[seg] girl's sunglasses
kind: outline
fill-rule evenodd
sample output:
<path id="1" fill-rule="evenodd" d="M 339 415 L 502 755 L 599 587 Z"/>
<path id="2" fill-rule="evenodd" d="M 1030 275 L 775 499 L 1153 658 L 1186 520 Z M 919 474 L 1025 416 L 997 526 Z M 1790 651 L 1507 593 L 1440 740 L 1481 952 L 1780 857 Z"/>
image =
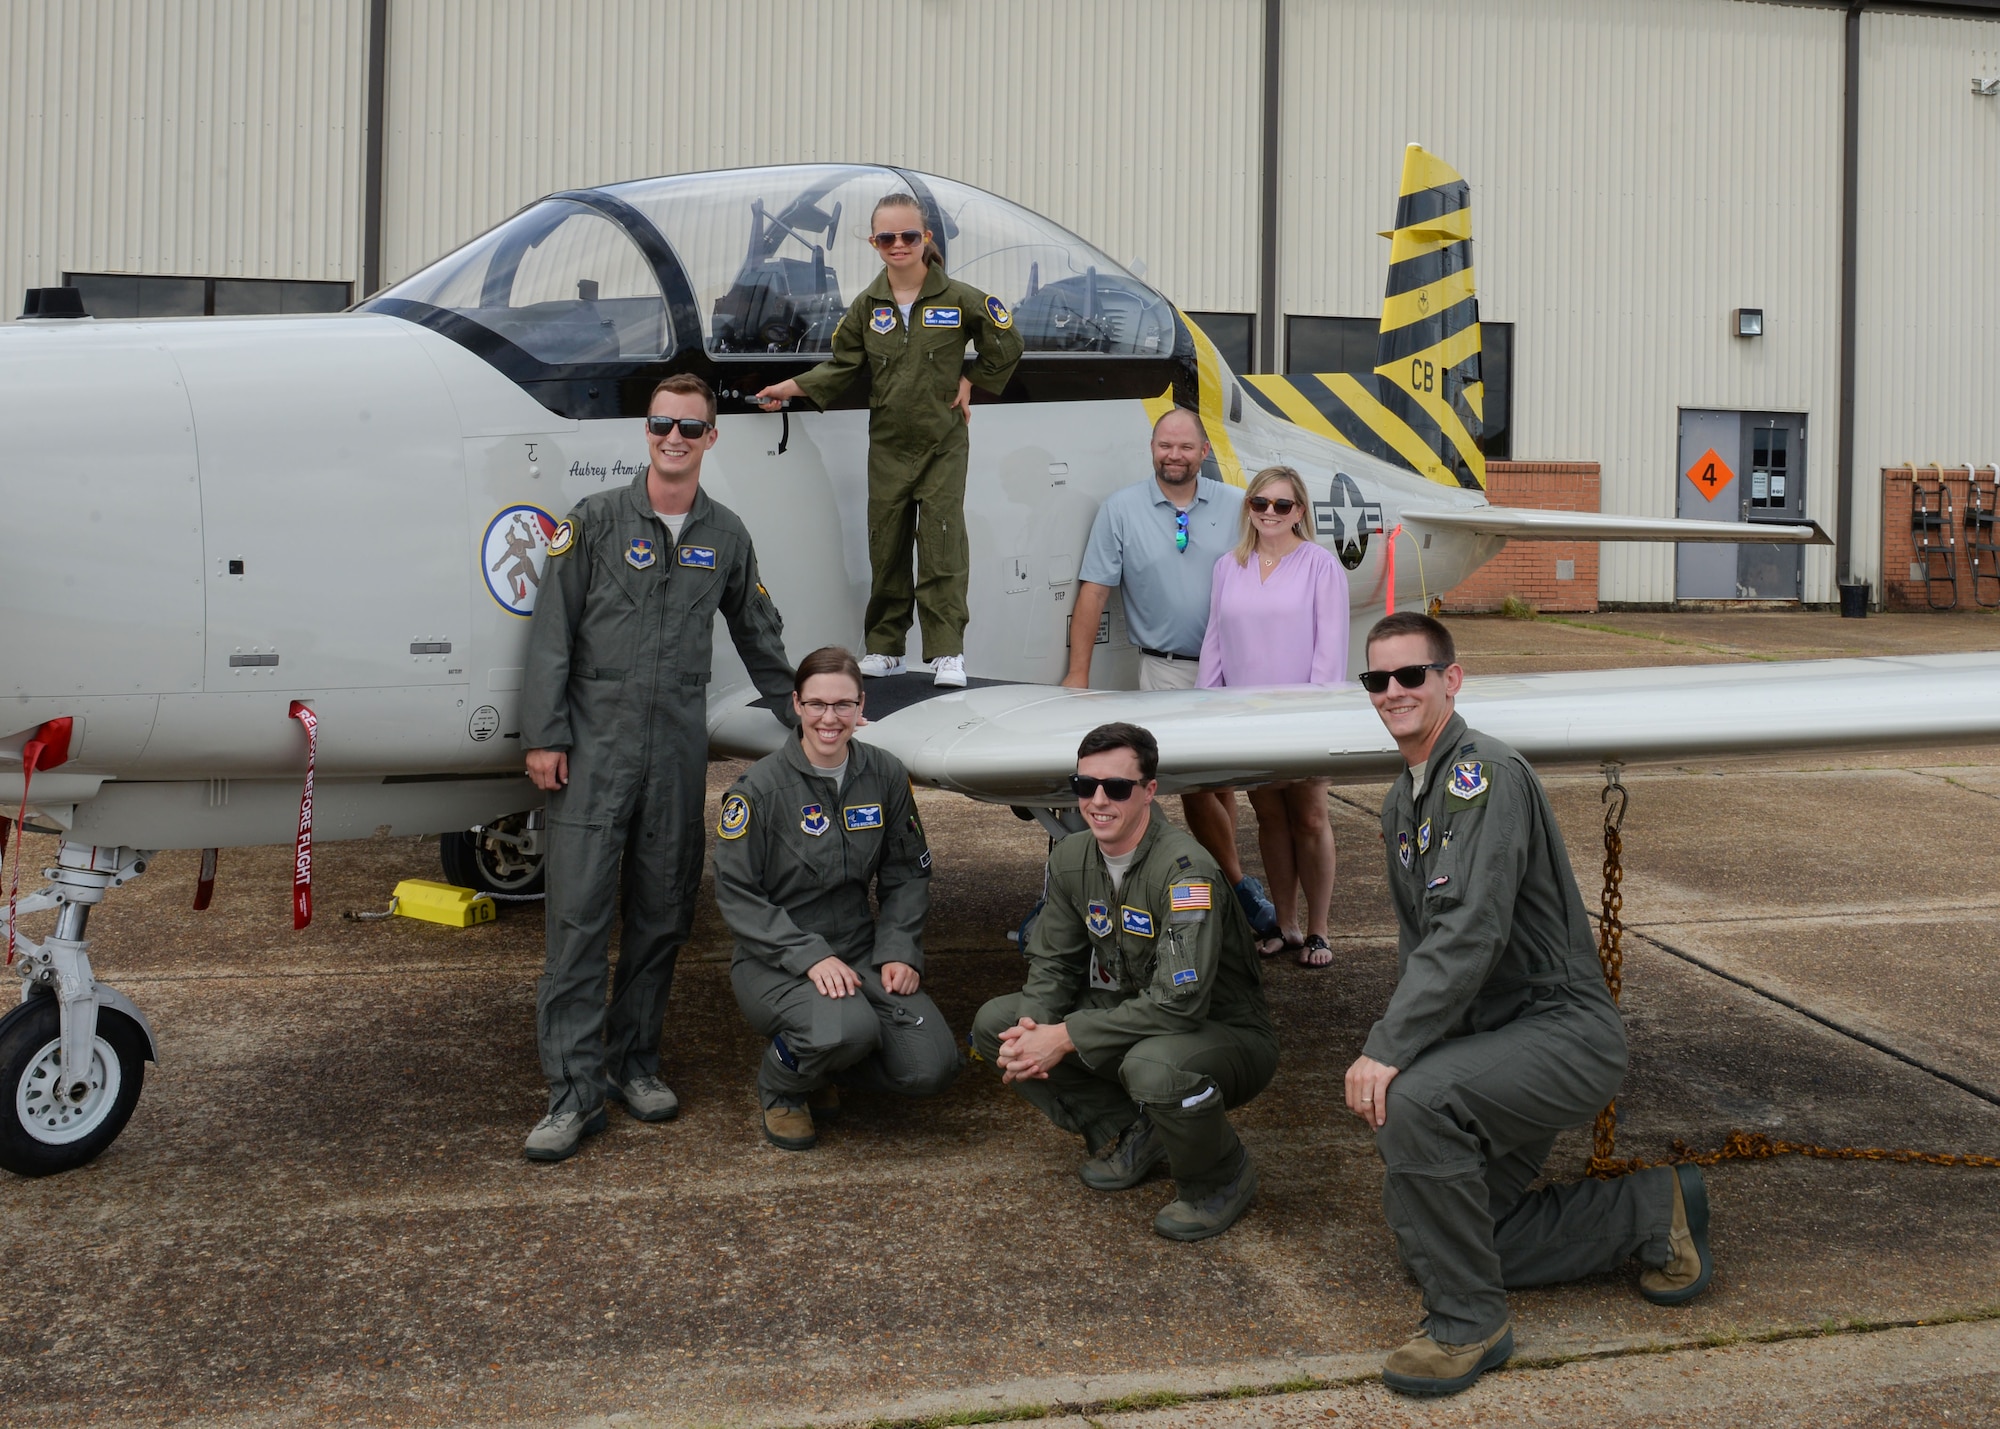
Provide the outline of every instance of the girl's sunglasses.
<path id="1" fill-rule="evenodd" d="M 914 247 L 923 240 L 924 235 L 921 230 L 903 230 L 879 232 L 873 234 L 869 241 L 879 249 L 887 250 L 899 244 L 905 247 Z"/>

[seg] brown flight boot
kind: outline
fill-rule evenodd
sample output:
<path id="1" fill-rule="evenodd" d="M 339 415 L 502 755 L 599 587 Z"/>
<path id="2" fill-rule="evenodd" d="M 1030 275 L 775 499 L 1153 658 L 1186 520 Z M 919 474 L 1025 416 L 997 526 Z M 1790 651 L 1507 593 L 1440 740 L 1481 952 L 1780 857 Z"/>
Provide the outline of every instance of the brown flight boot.
<path id="1" fill-rule="evenodd" d="M 805 1107 L 777 1106 L 763 1110 L 763 1128 L 766 1139 L 777 1147 L 790 1151 L 803 1151 L 811 1149 L 816 1145 L 817 1135 L 810 1112 Z"/>
<path id="2" fill-rule="evenodd" d="M 1438 1397 L 1456 1394 L 1470 1388 L 1485 1371 L 1501 1367 L 1512 1354 L 1514 1347 L 1510 1318 L 1495 1334 L 1482 1341 L 1461 1345 L 1444 1343 L 1422 1333 L 1388 1356 L 1381 1374 L 1385 1385 L 1398 1393 L 1421 1397 Z"/>
<path id="3" fill-rule="evenodd" d="M 838 1088 L 830 1084 L 809 1093 L 807 1106 L 812 1120 L 816 1123 L 829 1123 L 839 1119 L 842 1109 Z"/>
<path id="4" fill-rule="evenodd" d="M 1686 1163 L 1674 1169 L 1672 1217 L 1670 1237 L 1671 1257 L 1665 1266 L 1643 1270 L 1638 1283 L 1642 1297 L 1655 1304 L 1671 1306 L 1687 1303 L 1707 1288 L 1714 1270 L 1708 1239 L 1710 1212 L 1705 1183 L 1699 1167 Z"/>

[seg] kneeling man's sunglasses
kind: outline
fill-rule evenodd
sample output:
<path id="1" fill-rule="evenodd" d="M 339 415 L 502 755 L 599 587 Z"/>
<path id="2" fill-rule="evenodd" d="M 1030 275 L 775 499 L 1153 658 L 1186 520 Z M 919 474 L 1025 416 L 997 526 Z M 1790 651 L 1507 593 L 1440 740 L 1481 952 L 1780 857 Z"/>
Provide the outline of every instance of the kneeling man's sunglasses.
<path id="1" fill-rule="evenodd" d="M 1372 694 L 1384 693 L 1392 679 L 1405 688 L 1413 689 L 1421 686 L 1433 670 L 1442 671 L 1447 669 L 1448 665 L 1439 663 L 1409 665 L 1392 670 L 1367 670 L 1359 673 L 1358 679 L 1366 691 Z"/>
<path id="2" fill-rule="evenodd" d="M 1115 802 L 1127 801 L 1142 781 L 1125 778 L 1096 778 L 1073 773 L 1069 780 L 1070 787 L 1080 801 L 1092 798 L 1101 787 L 1107 798 Z"/>

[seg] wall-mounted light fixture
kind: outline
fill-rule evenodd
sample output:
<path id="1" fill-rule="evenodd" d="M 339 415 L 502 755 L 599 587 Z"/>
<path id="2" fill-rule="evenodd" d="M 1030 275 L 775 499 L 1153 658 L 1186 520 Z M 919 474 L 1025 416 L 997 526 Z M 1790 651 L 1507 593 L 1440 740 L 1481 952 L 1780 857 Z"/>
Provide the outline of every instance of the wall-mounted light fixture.
<path id="1" fill-rule="evenodd" d="M 1752 338 L 1761 337 L 1764 331 L 1763 310 L 1755 308 L 1737 308 L 1732 312 L 1732 331 L 1737 338 Z"/>

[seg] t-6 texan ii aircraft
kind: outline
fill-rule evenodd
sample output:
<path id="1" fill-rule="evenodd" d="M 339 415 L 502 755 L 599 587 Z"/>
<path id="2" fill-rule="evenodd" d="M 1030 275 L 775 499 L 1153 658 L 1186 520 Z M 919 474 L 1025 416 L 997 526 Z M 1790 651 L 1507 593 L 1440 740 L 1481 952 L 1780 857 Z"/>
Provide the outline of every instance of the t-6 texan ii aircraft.
<path id="1" fill-rule="evenodd" d="M 1006 302 L 1027 349 L 1005 395 L 975 411 L 966 514 L 972 549 L 967 689 L 940 691 L 920 676 L 871 682 L 868 738 L 898 753 L 920 783 L 1027 810 L 1059 830 L 1077 739 L 1106 719 L 1136 719 L 1157 733 L 1167 790 L 1310 776 L 1379 781 L 1401 767 L 1367 700 L 1355 687 L 1136 693 L 1136 659 L 1115 601 L 1096 634 L 1095 691 L 1061 690 L 1079 557 L 1101 499 L 1146 474 L 1149 425 L 1172 402 L 1202 413 L 1224 481 L 1282 462 L 1304 473 L 1315 534 L 1348 569 L 1355 639 L 1389 606 L 1423 606 L 1515 539 L 1742 541 L 1743 525 L 1505 509 L 1486 501 L 1479 441 L 1482 393 L 1466 182 L 1415 145 L 1406 155 L 1375 374 L 1238 379 L 1186 315 L 1099 250 L 1032 212 L 957 181 L 882 166 L 782 166 L 645 180 L 551 195 L 354 311 L 307 317 L 21 322 L 0 329 L 0 498 L 26 531 L 0 581 L 0 804 L 62 840 L 57 865 L 17 909 L 58 914 L 40 942 L 7 925 L 24 1001 L 0 1023 L 0 1167 L 39 1175 L 87 1162 L 123 1129 L 157 1045 L 140 1009 L 91 974 L 84 931 L 90 909 L 167 847 L 210 849 L 298 839 L 304 875 L 311 840 L 441 832 L 454 881 L 518 893 L 538 881 L 539 796 L 523 777 L 519 726 L 524 642 L 552 531 L 577 499 L 643 470 L 643 408 L 659 378 L 695 371 L 723 395 L 721 431 L 703 482 L 748 522 L 792 652 L 859 642 L 867 588 L 864 390 L 824 412 L 757 413 L 744 398 L 821 360 L 845 305 L 876 268 L 853 220 L 889 191 L 915 195 L 952 272 Z M 1542 763 L 1624 761 L 1782 749 L 1975 741 L 2000 736 L 2000 658 L 1960 657 L 1472 679 L 1463 698 L 1469 718 Z M 758 756 L 782 736 L 724 639 L 708 682 L 712 752 Z M 1808 525 L 1758 528 L 1760 543 L 1824 542 Z"/>

